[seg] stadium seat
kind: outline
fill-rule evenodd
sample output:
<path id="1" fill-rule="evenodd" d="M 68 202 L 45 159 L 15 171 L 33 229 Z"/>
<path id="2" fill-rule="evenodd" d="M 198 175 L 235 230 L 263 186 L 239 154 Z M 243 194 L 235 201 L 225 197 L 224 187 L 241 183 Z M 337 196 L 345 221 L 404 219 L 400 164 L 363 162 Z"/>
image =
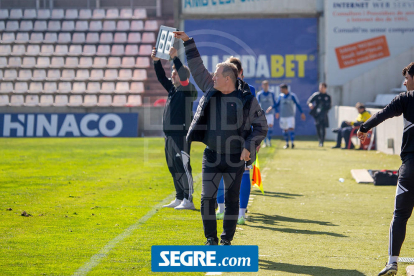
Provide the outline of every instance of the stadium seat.
<path id="1" fill-rule="evenodd" d="M 115 93 L 128 93 L 130 89 L 129 88 L 129 83 L 127 82 L 117 82 L 116 85 Z"/>
<path id="2" fill-rule="evenodd" d="M 76 71 L 76 75 L 75 80 L 80 81 L 88 80 L 89 78 L 89 70 L 87 69 L 79 69 Z"/>
<path id="3" fill-rule="evenodd" d="M 91 81 L 99 81 L 103 79 L 104 77 L 104 73 L 102 69 L 92 69 L 91 71 L 91 75 L 89 79 Z"/>
<path id="4" fill-rule="evenodd" d="M 142 104 L 141 96 L 139 95 L 129 95 L 128 97 L 128 101 L 126 105 L 127 106 L 141 106 Z"/>
<path id="5" fill-rule="evenodd" d="M 66 45 L 56 45 L 54 55 L 57 56 L 66 56 L 68 53 L 68 46 Z"/>
<path id="6" fill-rule="evenodd" d="M 20 69 L 18 75 L 17 80 L 20 81 L 27 81 L 31 80 L 32 76 L 32 74 L 31 70 L 25 69 Z"/>
<path id="7" fill-rule="evenodd" d="M 150 59 L 147 57 L 138 57 L 136 61 L 136 63 L 135 67 L 140 68 L 146 68 L 150 67 Z"/>
<path id="8" fill-rule="evenodd" d="M 74 82 L 73 85 L 72 93 L 85 93 L 86 89 L 86 84 L 83 82 Z"/>
<path id="9" fill-rule="evenodd" d="M 147 80 L 147 74 L 146 70 L 142 69 L 135 69 L 133 73 L 132 80 L 141 81 Z"/>
<path id="10" fill-rule="evenodd" d="M 92 16 L 91 10 L 89 9 L 81 9 L 79 12 L 79 19 L 86 19 L 86 20 L 91 18 Z"/>
<path id="11" fill-rule="evenodd" d="M 42 69 L 37 69 L 33 71 L 33 75 L 31 79 L 33 81 L 42 81 L 46 80 L 46 70 Z"/>
<path id="12" fill-rule="evenodd" d="M 5 25 L 4 21 L 0 21 L 0 31 L 4 31 L 5 29 Z"/>
<path id="13" fill-rule="evenodd" d="M 53 68 L 63 68 L 64 66 L 64 58 L 62 57 L 52 57 L 51 62 L 51 63 L 50 67 Z"/>
<path id="14" fill-rule="evenodd" d="M 77 68 L 78 66 L 78 58 L 76 57 L 67 57 L 66 60 L 65 64 L 65 68 Z"/>
<path id="15" fill-rule="evenodd" d="M 97 50 L 96 55 L 101 56 L 106 56 L 110 55 L 110 46 L 108 45 L 99 45 Z"/>
<path id="16" fill-rule="evenodd" d="M 85 34 L 83 33 L 74 33 L 72 37 L 72 43 L 79 44 L 81 44 L 85 43 L 86 39 L 85 38 Z"/>
<path id="17" fill-rule="evenodd" d="M 150 45 L 140 45 L 139 51 L 139 55 L 144 56 L 150 56 L 152 51 L 152 46 Z M 136 46 L 138 45 L 134 45 L 132 46 Z"/>
<path id="18" fill-rule="evenodd" d="M 75 79 L 75 70 L 71 69 L 65 69 L 63 70 L 62 71 L 62 75 L 60 79 L 62 81 L 71 81 Z"/>
<path id="19" fill-rule="evenodd" d="M 144 32 L 142 35 L 142 43 L 155 43 L 156 39 L 155 38 L 155 34 L 152 32 Z"/>
<path id="20" fill-rule="evenodd" d="M 157 31 L 159 27 L 158 24 L 159 23 L 155 20 L 147 20 L 146 22 L 145 20 L 145 25 L 144 30 L 149 31 Z"/>
<path id="21" fill-rule="evenodd" d="M 28 92 L 28 86 L 27 82 L 16 82 L 14 86 L 13 94 L 14 93 L 24 93 Z"/>
<path id="22" fill-rule="evenodd" d="M 105 17 L 105 10 L 103 9 L 94 9 L 93 12 L 92 19 L 104 19 Z"/>
<path id="23" fill-rule="evenodd" d="M 13 32 L 9 33 L 3 33 L 1 41 L 2 44 L 9 44 L 14 42 L 15 40 L 15 36 Z"/>
<path id="24" fill-rule="evenodd" d="M 74 21 L 63 21 L 62 25 L 62 29 L 60 30 L 64 31 L 68 31 L 66 32 L 73 31 L 74 31 L 75 27 L 75 25 Z"/>
<path id="25" fill-rule="evenodd" d="M 144 91 L 144 84 L 141 82 L 131 82 L 131 86 L 129 92 L 130 93 L 143 93 Z"/>
<path id="26" fill-rule="evenodd" d="M 84 100 L 83 106 L 96 106 L 97 104 L 97 96 L 95 95 L 85 95 Z"/>
<path id="27" fill-rule="evenodd" d="M 0 45 L 0 56 L 9 56 L 11 53 L 11 45 Z"/>
<path id="28" fill-rule="evenodd" d="M 39 103 L 39 96 L 37 95 L 27 95 L 25 100 L 25 104 L 23 105 L 28 106 L 37 106 Z"/>
<path id="29" fill-rule="evenodd" d="M 17 32 L 16 38 L 14 42 L 17 43 L 21 44 L 25 44 L 29 43 L 29 34 L 30 33 L 20 32 L 18 34 Z M 37 35 L 39 38 L 39 40 L 36 40 L 30 41 L 30 43 L 40 43 L 43 39 L 43 35 L 38 33 L 32 33 L 32 37 L 34 37 L 34 39 Z M 41 35 L 41 39 L 40 37 Z"/>
<path id="30" fill-rule="evenodd" d="M 127 101 L 127 96 L 125 95 L 115 95 L 113 99 L 112 106 L 125 106 Z"/>
<path id="31" fill-rule="evenodd" d="M 69 33 L 59 33 L 58 38 L 58 43 L 65 44 L 70 43 L 71 41 L 71 34 Z"/>
<path id="32" fill-rule="evenodd" d="M 5 57 L 0 57 L 0 68 L 6 68 L 8 64 L 7 62 L 7 58 Z"/>
<path id="33" fill-rule="evenodd" d="M 52 106 L 53 104 L 53 96 L 51 95 L 41 95 L 40 98 L 39 106 Z"/>
<path id="34" fill-rule="evenodd" d="M 142 42 L 141 41 L 141 34 L 137 32 L 132 32 L 128 34 L 128 43 L 133 44 Z"/>
<path id="35" fill-rule="evenodd" d="M 9 19 L 9 14 L 8 9 L 0 9 L 0 20 L 4 20 Z"/>
<path id="36" fill-rule="evenodd" d="M 56 95 L 55 98 L 54 106 L 64 106 L 68 105 L 68 96 L 66 95 Z"/>
<path id="37" fill-rule="evenodd" d="M 125 33 L 115 33 L 114 38 L 114 43 L 126 43 L 127 41 L 127 34 Z"/>
<path id="38" fill-rule="evenodd" d="M 117 68 L 121 67 L 121 58 L 119 57 L 109 57 L 108 59 L 108 63 L 106 67 L 109 68 Z"/>
<path id="39" fill-rule="evenodd" d="M 37 15 L 37 19 L 41 19 L 44 20 L 50 19 L 50 10 L 48 9 L 39 9 Z"/>
<path id="40" fill-rule="evenodd" d="M 88 31 L 88 22 L 86 21 L 77 21 L 75 26 L 75 30 L 78 31 Z"/>
<path id="41" fill-rule="evenodd" d="M 100 83 L 98 82 L 88 82 L 87 87 L 86 93 L 99 93 L 100 91 Z"/>
<path id="42" fill-rule="evenodd" d="M 4 73 L 2 80 L 5 81 L 13 81 L 17 79 L 17 70 L 13 69 L 7 69 L 9 70 L 5 70 Z"/>
<path id="43" fill-rule="evenodd" d="M 50 65 L 50 61 L 49 57 L 38 57 L 36 65 L 36 68 L 48 68 Z"/>
<path id="44" fill-rule="evenodd" d="M 131 19 L 133 15 L 133 13 L 132 9 L 126 8 L 122 9 L 121 8 L 120 15 L 119 17 L 123 19 Z"/>
<path id="45" fill-rule="evenodd" d="M 3 77 L 3 72 L 4 71 L 0 70 L 0 79 L 4 78 Z"/>
<path id="46" fill-rule="evenodd" d="M 116 69 L 108 69 L 106 70 L 105 71 L 104 80 L 107 81 L 109 81 L 116 80 L 118 76 L 118 73 Z"/>
<path id="47" fill-rule="evenodd" d="M 93 44 L 95 44 L 99 42 L 99 34 L 95 32 L 89 32 L 91 33 L 87 33 L 86 39 L 86 43 Z"/>
<path id="48" fill-rule="evenodd" d="M 129 31 L 130 27 L 130 22 L 126 20 L 121 20 L 117 22 L 117 28 L 116 26 L 117 31 Z"/>
<path id="49" fill-rule="evenodd" d="M 138 46 L 136 45 L 126 45 L 125 50 L 125 55 L 130 56 L 134 56 L 138 55 Z M 140 45 L 143 46 L 145 45 Z"/>
<path id="50" fill-rule="evenodd" d="M 91 67 L 96 68 L 105 68 L 107 63 L 107 61 L 106 57 L 95 57 L 94 60 L 93 66 Z"/>
<path id="51" fill-rule="evenodd" d="M 118 9 L 108 9 L 106 13 L 106 19 L 118 19 L 119 15 L 119 13 Z"/>
<path id="52" fill-rule="evenodd" d="M 5 93 L 9 93 L 13 92 L 13 83 L 11 82 L 1 82 L 0 85 L 0 93 L 4 94 Z"/>
<path id="53" fill-rule="evenodd" d="M 99 43 L 104 44 L 109 44 L 113 42 L 113 37 L 112 33 L 101 33 Z"/>
<path id="54" fill-rule="evenodd" d="M 18 58 L 10 58 L 9 60 L 8 67 L 15 67 L 30 68 L 34 68 L 36 64 L 36 59 L 33 57 L 24 57 L 22 62 L 20 57 L 16 57 Z"/>
<path id="55" fill-rule="evenodd" d="M 53 44 L 57 42 L 57 33 L 47 33 L 45 34 L 44 43 L 46 43 Z M 33 43 L 31 42 L 33 38 L 33 34 L 32 33 L 32 37 L 30 42 Z M 39 37 L 40 40 L 40 35 Z M 43 34 L 39 34 L 41 35 Z M 42 37 L 41 39 L 43 39 Z"/>
<path id="56" fill-rule="evenodd" d="M 100 92 L 101 93 L 114 93 L 115 89 L 115 83 L 113 82 L 103 82 L 102 85 Z"/>
<path id="57" fill-rule="evenodd" d="M 68 20 L 73 20 L 78 19 L 78 13 L 77 9 L 67 9 L 65 15 L 65 19 Z"/>
<path id="58" fill-rule="evenodd" d="M 19 27 L 19 25 L 18 21 L 7 21 L 5 30 L 8 31 L 18 31 Z"/>
<path id="59" fill-rule="evenodd" d="M 133 68 L 135 65 L 135 58 L 133 57 L 123 57 L 122 59 L 122 63 L 120 67 L 125 68 Z"/>
<path id="60" fill-rule="evenodd" d="M 35 31 L 42 32 L 47 30 L 47 25 L 46 21 L 42 20 L 37 20 L 37 22 L 36 20 L 34 24 L 34 28 L 33 30 Z"/>
<path id="61" fill-rule="evenodd" d="M 25 54 L 25 46 L 23 45 L 14 45 L 13 48 L 12 53 L 11 51 L 10 55 L 15 56 L 21 56 Z"/>
<path id="62" fill-rule="evenodd" d="M 124 46 L 122 45 L 113 45 L 112 48 L 111 52 L 111 56 L 123 56 L 124 54 Z M 127 47 L 129 46 L 128 44 Z"/>
<path id="63" fill-rule="evenodd" d="M 99 100 L 97 105 L 100 106 L 110 106 L 112 103 L 112 99 L 111 95 L 99 95 Z"/>
<path id="64" fill-rule="evenodd" d="M 103 26 L 103 31 L 111 31 L 111 32 L 116 30 L 116 25 L 115 21 L 111 21 L 107 20 L 108 21 L 104 21 Z"/>
<path id="65" fill-rule="evenodd" d="M 52 10 L 51 19 L 57 20 L 60 20 L 64 18 L 64 10 L 62 9 L 54 9 Z"/>
<path id="66" fill-rule="evenodd" d="M 49 21 L 48 24 L 48 31 L 53 32 L 62 30 L 61 29 L 61 25 L 59 21 Z"/>
<path id="67" fill-rule="evenodd" d="M 11 9 L 10 12 L 9 18 L 15 20 L 17 20 L 22 19 L 23 15 L 22 10 L 20 9 Z"/>
<path id="68" fill-rule="evenodd" d="M 58 92 L 61 93 L 70 93 L 72 89 L 71 87 L 71 83 L 69 82 L 59 82 L 58 87 Z"/>
<path id="69" fill-rule="evenodd" d="M 28 92 L 31 93 L 41 93 L 43 90 L 43 86 L 41 82 L 30 82 L 30 84 Z"/>
<path id="70" fill-rule="evenodd" d="M 30 20 L 38 18 L 37 17 L 36 9 L 26 9 L 24 10 L 23 19 L 25 19 Z"/>
<path id="71" fill-rule="evenodd" d="M 69 51 L 68 54 L 70 56 L 78 56 L 82 55 L 82 46 L 80 45 L 70 45 Z"/>
<path id="72" fill-rule="evenodd" d="M 13 106 L 22 106 L 24 103 L 24 96 L 22 95 L 12 95 L 10 99 L 10 104 L 8 105 Z"/>
<path id="73" fill-rule="evenodd" d="M 43 93 L 56 93 L 58 91 L 57 88 L 57 83 L 55 82 L 45 82 L 44 86 Z"/>
<path id="74" fill-rule="evenodd" d="M 42 52 L 40 52 L 40 45 L 33 45 L 29 44 L 27 47 L 27 49 L 25 55 L 30 56 L 35 56 L 40 55 L 47 56 L 53 54 L 53 45 L 42 45 Z"/>
<path id="75" fill-rule="evenodd" d="M 93 61 L 92 57 L 81 57 L 79 61 L 79 63 L 78 67 L 81 68 L 91 68 L 92 66 Z"/>
<path id="76" fill-rule="evenodd" d="M 133 18 L 136 19 L 143 19 L 147 18 L 147 16 L 146 9 L 135 9 L 134 12 Z"/>
<path id="77" fill-rule="evenodd" d="M 91 21 L 89 27 L 89 31 L 101 31 L 102 29 L 102 22 L 100 21 Z"/>
<path id="78" fill-rule="evenodd" d="M 0 95 L 0 106 L 7 106 L 9 103 L 9 96 L 7 95 Z"/>
<path id="79" fill-rule="evenodd" d="M 130 69 L 122 69 L 119 71 L 119 75 L 117 79 L 118 80 L 123 81 L 127 81 L 131 79 L 132 79 L 132 70 Z"/>
<path id="80" fill-rule="evenodd" d="M 28 21 L 24 20 L 26 21 L 21 21 L 19 31 L 32 31 L 33 29 L 33 25 L 32 21 Z"/>
<path id="81" fill-rule="evenodd" d="M 132 20 L 131 22 L 130 31 L 142 31 L 144 27 L 143 22 L 140 20 Z"/>
<path id="82" fill-rule="evenodd" d="M 47 80 L 48 81 L 58 81 L 60 78 L 60 70 L 54 69 L 49 69 L 47 73 L 46 81 Z"/>
<path id="83" fill-rule="evenodd" d="M 96 49 L 95 45 L 85 45 L 83 49 L 83 51 L 82 55 L 85 56 L 94 56 L 96 53 Z"/>
<path id="84" fill-rule="evenodd" d="M 71 95 L 69 99 L 68 107 L 69 106 L 81 106 L 83 101 L 82 100 L 82 96 L 80 95 Z"/>

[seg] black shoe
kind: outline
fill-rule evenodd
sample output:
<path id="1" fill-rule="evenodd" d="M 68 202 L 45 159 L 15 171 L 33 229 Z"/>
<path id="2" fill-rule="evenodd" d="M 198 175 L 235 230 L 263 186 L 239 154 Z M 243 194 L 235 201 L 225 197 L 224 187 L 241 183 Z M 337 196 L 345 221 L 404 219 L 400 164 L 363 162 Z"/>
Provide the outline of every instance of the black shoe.
<path id="1" fill-rule="evenodd" d="M 334 133 L 338 133 L 340 129 L 341 128 L 334 128 L 336 129 L 332 129 L 333 134 Z"/>
<path id="2" fill-rule="evenodd" d="M 282 148 L 284 149 L 288 149 L 289 148 L 289 144 L 287 144 Z"/>
<path id="3" fill-rule="evenodd" d="M 332 149 L 336 149 L 341 148 L 340 146 L 336 145 L 337 146 L 333 146 Z"/>
<path id="4" fill-rule="evenodd" d="M 353 145 L 348 149 L 352 150 L 355 149 L 355 146 Z M 346 147 L 345 148 L 341 148 L 342 150 L 346 150 L 349 148 Z"/>
<path id="5" fill-rule="evenodd" d="M 231 245 L 231 242 L 229 240 L 225 240 L 221 239 L 220 241 L 220 245 L 226 245 L 224 246 Z"/>
<path id="6" fill-rule="evenodd" d="M 295 146 L 292 142 L 291 148 L 294 149 Z"/>
<path id="7" fill-rule="evenodd" d="M 217 238 L 217 240 L 213 238 L 211 237 L 209 238 L 208 238 L 206 243 L 204 244 L 207 245 L 218 245 L 217 241 L 219 240 Z"/>

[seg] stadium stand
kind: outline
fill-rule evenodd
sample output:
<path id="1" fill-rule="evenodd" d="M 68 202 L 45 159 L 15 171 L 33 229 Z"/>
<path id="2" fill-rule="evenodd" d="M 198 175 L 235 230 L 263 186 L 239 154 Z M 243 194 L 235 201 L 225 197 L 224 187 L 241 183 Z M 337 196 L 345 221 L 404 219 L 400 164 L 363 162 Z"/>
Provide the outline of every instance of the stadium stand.
<path id="1" fill-rule="evenodd" d="M 0 77 L 3 82 L 0 85 L 0 106 L 38 106 L 42 107 L 53 106 L 141 106 L 143 96 L 150 98 L 149 104 L 166 95 L 156 78 L 151 65 L 150 55 L 161 24 L 173 26 L 173 19 L 148 18 L 146 10 L 142 8 L 74 9 L 38 9 L 28 8 L 26 9 L 0 9 Z M 165 63 L 165 68 L 168 76 L 170 71 L 169 64 Z"/>

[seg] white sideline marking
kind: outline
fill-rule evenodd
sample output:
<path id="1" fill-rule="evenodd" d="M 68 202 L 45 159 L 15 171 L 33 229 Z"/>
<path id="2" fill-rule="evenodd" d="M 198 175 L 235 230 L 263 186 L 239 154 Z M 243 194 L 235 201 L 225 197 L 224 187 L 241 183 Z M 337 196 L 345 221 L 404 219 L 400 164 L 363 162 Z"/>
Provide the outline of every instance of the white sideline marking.
<path id="1" fill-rule="evenodd" d="M 207 273 L 205 274 L 207 275 L 222 275 L 222 272 L 209 272 Z"/>
<path id="2" fill-rule="evenodd" d="M 91 257 L 90 260 L 81 267 L 75 272 L 74 272 L 73 276 L 81 276 L 86 275 L 95 267 L 100 263 L 117 244 L 127 238 L 137 229 L 149 219 L 156 213 L 158 209 L 170 202 L 175 196 L 175 191 L 168 196 L 161 202 L 155 206 L 145 215 L 141 218 L 134 224 L 127 228 L 127 229 L 112 240 L 107 243 L 99 252 Z M 201 173 L 195 177 L 194 182 L 198 181 L 201 177 Z"/>

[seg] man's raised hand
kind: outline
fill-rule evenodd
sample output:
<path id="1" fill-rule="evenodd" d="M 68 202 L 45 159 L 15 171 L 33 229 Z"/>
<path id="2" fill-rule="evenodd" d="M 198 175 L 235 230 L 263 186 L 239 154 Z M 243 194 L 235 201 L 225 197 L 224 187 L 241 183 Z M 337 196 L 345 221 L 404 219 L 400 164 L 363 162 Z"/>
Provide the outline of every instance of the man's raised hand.
<path id="1" fill-rule="evenodd" d="M 154 46 L 151 54 L 151 58 L 155 61 L 161 60 L 159 59 L 161 58 L 157 58 L 156 55 L 157 51 L 155 47 Z"/>
<path id="2" fill-rule="evenodd" d="M 172 60 L 174 57 L 177 57 L 177 50 L 173 47 L 172 46 L 169 52 L 169 54 Z"/>
<path id="3" fill-rule="evenodd" d="M 185 32 L 181 31 L 175 31 L 174 33 L 173 31 L 175 38 L 183 40 L 185 43 L 185 41 L 189 40 L 189 37 Z"/>

